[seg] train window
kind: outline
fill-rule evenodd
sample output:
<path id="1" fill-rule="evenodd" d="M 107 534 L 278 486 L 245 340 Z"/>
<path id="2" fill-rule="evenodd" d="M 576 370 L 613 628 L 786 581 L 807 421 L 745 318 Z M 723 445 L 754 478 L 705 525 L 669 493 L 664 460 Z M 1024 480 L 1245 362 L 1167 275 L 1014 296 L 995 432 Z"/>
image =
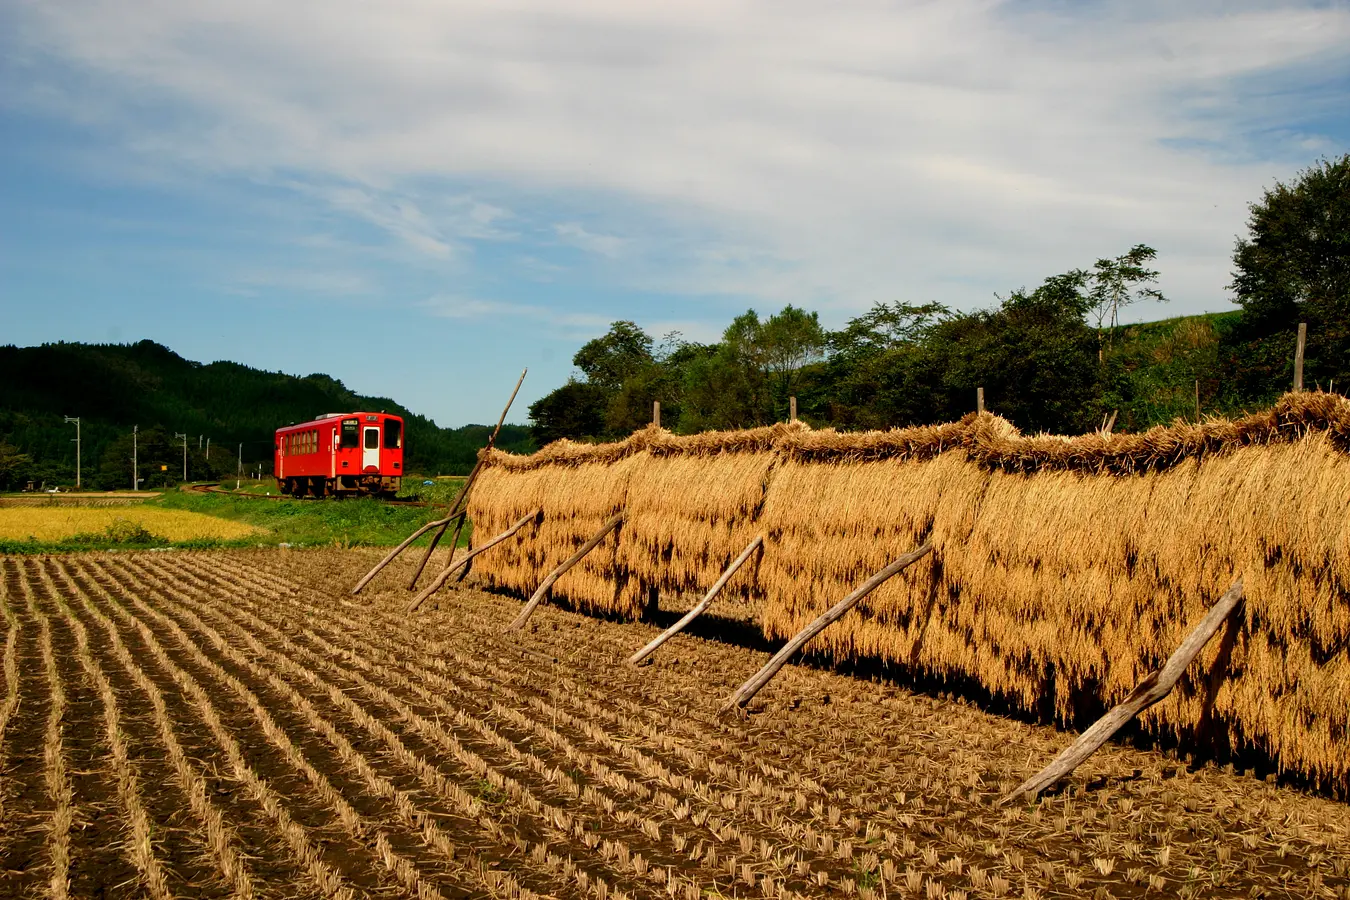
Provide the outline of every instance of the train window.
<path id="1" fill-rule="evenodd" d="M 384 435 L 384 442 L 387 449 L 401 449 L 401 437 L 402 423 L 395 419 L 386 419 L 384 423 L 385 434 Z"/>
<path id="2" fill-rule="evenodd" d="M 364 445 L 365 449 L 379 449 L 379 432 L 378 428 L 367 428 L 365 434 Z"/>
<path id="3" fill-rule="evenodd" d="M 341 431 L 340 446 L 344 449 L 351 449 L 359 447 L 359 420 L 354 418 L 349 419 L 344 419 L 341 424 Z"/>

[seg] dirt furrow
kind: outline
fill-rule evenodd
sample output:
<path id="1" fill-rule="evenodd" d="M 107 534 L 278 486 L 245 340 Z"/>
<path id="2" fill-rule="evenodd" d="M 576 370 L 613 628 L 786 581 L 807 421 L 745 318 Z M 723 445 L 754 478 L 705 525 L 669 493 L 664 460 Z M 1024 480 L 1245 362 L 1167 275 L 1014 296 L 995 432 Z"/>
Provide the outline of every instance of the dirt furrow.
<path id="1" fill-rule="evenodd" d="M 253 723 L 241 723 L 241 711 L 222 704 L 218 707 L 197 677 L 190 674 L 172 658 L 155 632 L 127 609 L 125 603 L 135 604 L 135 596 L 126 596 L 124 585 L 117 585 L 117 595 L 107 589 L 102 592 L 110 610 L 126 628 L 138 634 L 140 642 L 160 667 L 192 701 L 198 715 L 210 730 L 221 749 L 235 778 L 246 788 L 271 821 L 316 889 L 331 900 L 355 900 L 357 894 L 347 876 L 338 869 L 334 856 L 343 857 L 330 846 L 333 829 L 324 826 L 322 836 L 297 822 L 292 813 L 296 798 L 288 797 L 290 805 L 270 786 L 279 780 L 269 776 L 279 765 L 257 751 L 268 743 L 266 736 Z M 106 572 L 101 561 L 92 561 L 87 569 L 92 579 L 103 578 L 115 582 Z M 239 737 L 247 741 L 255 759 L 266 766 L 264 776 L 246 756 Z M 225 725 L 222 716 L 230 718 L 240 736 Z"/>
<path id="2" fill-rule="evenodd" d="M 231 623 L 231 629 L 255 655 L 269 657 L 274 664 L 286 669 L 295 677 L 328 694 L 330 700 L 382 741 L 393 756 L 403 761 L 421 780 L 425 789 L 444 794 L 449 800 L 463 805 L 467 796 L 459 786 L 449 781 L 419 752 L 428 739 L 427 749 L 439 748 L 466 766 L 474 779 L 523 803 L 541 831 L 566 845 L 570 837 L 566 824 L 572 817 L 560 806 L 548 806 L 514 776 L 507 776 L 462 743 L 440 722 L 430 721 L 385 690 L 362 678 L 338 671 L 326 659 L 311 656 L 306 662 L 328 669 L 333 677 L 352 681 L 355 687 L 391 709 L 394 716 L 378 713 L 390 721 L 411 721 L 414 733 L 422 738 L 412 749 L 407 741 L 413 736 L 401 737 L 331 683 L 318 677 L 312 667 L 298 665 L 285 654 L 275 652 L 238 625 Z M 621 898 L 622 892 L 604 887 L 602 877 L 591 874 L 582 880 L 599 894 Z M 513 839 L 521 851 L 527 851 L 533 841 L 535 848 L 547 845 L 541 838 L 521 834 Z M 549 861 L 547 850 L 531 861 L 566 871 L 568 867 Z M 197 626 L 209 631 L 194 614 L 184 611 L 184 615 L 196 619 Z M 484 803 L 473 802 L 481 820 Z M 468 726 L 472 720 L 459 717 L 458 724 Z M 281 635 L 288 649 L 300 650 Z M 518 764 L 522 756 L 517 752 L 511 759 Z M 230 604 L 246 601 L 241 598 L 230 598 Z M 203 609 L 210 605 L 210 598 L 205 598 Z M 452 716 L 457 711 L 446 709 Z"/>
<path id="3" fill-rule="evenodd" d="M 219 783 L 214 790 L 200 766 L 194 765 L 177 733 L 191 717 L 174 718 L 162 690 L 133 656 L 111 621 L 97 613 L 87 589 L 59 557 L 52 562 L 55 576 L 80 607 L 67 606 L 66 613 L 86 634 L 90 626 L 101 629 L 96 641 L 110 652 L 121 672 L 100 668 L 128 711 L 120 720 L 132 742 L 131 761 L 142 771 L 141 781 L 152 789 L 144 791 L 143 802 L 163 834 L 174 832 L 185 834 L 190 846 L 201 845 L 213 859 L 220 882 L 213 884 L 204 865 L 198 863 L 195 852 L 167 853 L 178 876 L 174 882 L 189 886 L 195 896 L 210 896 L 212 887 L 239 900 L 250 900 L 255 896 L 252 876 L 240 850 L 240 838 L 211 797 L 235 792 Z M 179 800 L 185 800 L 193 821 L 186 822 Z M 80 612 L 93 621 L 86 625 Z"/>
<path id="4" fill-rule="evenodd" d="M 761 876 L 766 868 L 774 878 L 802 877 L 819 884 L 820 869 L 833 869 L 840 878 L 852 870 L 829 854 L 816 859 L 817 870 L 794 848 L 781 843 L 784 837 L 795 838 L 801 834 L 782 818 L 780 809 L 769 811 L 743 803 L 728 794 L 707 798 L 701 812 L 691 812 L 689 801 L 678 802 L 671 794 L 639 785 L 653 774 L 649 769 L 630 778 L 548 726 L 498 702 L 481 699 L 481 710 L 471 722 L 506 721 L 516 727 L 515 741 L 527 744 L 541 737 L 544 749 L 564 756 L 558 765 L 567 772 L 569 795 L 594 808 L 599 818 L 630 824 L 650 841 L 659 834 L 657 851 L 643 850 L 650 856 L 666 856 L 670 863 L 690 870 L 710 858 L 715 867 L 717 856 L 704 849 L 711 842 L 721 846 L 724 857 L 741 854 L 741 865 Z M 300 648 L 316 666 L 341 656 L 350 665 L 398 683 L 403 691 L 451 716 L 462 714 L 442 699 L 453 694 L 457 705 L 475 699 L 475 692 L 485 695 L 492 693 L 490 684 L 479 682 L 465 690 L 432 670 L 415 669 L 411 680 L 373 662 L 380 654 L 366 641 L 354 650 L 333 646 L 307 629 L 303 633 L 318 643 L 319 652 Z M 589 723 L 577 723 L 605 751 L 625 760 L 624 745 Z M 503 752 L 514 753 L 546 781 L 555 770 L 534 753 L 522 754 L 509 744 Z M 244 614 L 247 608 L 267 614 L 241 592 L 226 604 L 232 614 Z M 591 771 L 598 788 L 587 785 L 583 791 L 578 774 L 570 773 L 576 763 Z M 253 617 L 249 630 L 269 629 L 277 640 L 289 643 L 286 636 L 262 619 Z M 399 656 L 405 664 L 413 641 L 403 640 Z M 349 626 L 344 641 L 355 641 L 362 629 Z M 506 738 L 489 732 L 484 739 L 506 744 Z M 269 591 L 272 600 L 289 604 L 289 599 Z M 457 661 L 450 668 L 462 674 L 461 661 Z M 646 759 L 638 753 L 639 769 Z M 883 864 L 879 857 L 872 868 Z"/>

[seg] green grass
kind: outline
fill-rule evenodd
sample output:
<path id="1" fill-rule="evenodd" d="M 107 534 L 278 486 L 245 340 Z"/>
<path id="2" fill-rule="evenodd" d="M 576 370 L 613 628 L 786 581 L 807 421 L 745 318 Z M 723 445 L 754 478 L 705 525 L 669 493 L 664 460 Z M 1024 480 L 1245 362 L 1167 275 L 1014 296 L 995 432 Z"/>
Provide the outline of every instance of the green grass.
<path id="1" fill-rule="evenodd" d="M 9 555 L 100 550 L 161 548 L 202 549 L 287 545 L 294 547 L 317 547 L 394 546 L 420 526 L 444 515 L 444 507 L 414 507 L 372 499 L 316 500 L 262 500 L 230 494 L 171 491 L 147 503 L 173 509 L 191 511 L 257 526 L 268 533 L 231 540 L 198 539 L 186 541 L 171 541 L 140 529 L 131 532 L 80 534 L 56 542 L 0 540 L 0 553 Z M 471 526 L 466 526 L 459 545 L 468 544 Z M 415 542 L 422 547 L 431 539 L 429 534 Z"/>
<path id="2" fill-rule="evenodd" d="M 254 525 L 270 532 L 268 543 L 287 543 L 293 546 L 391 546 L 399 543 L 420 526 L 444 515 L 444 507 L 414 507 L 372 499 L 260 500 L 218 493 L 174 492 L 152 502 L 168 508 L 184 509 Z M 467 544 L 470 528 L 461 537 L 461 545 Z M 259 544 L 256 536 L 242 543 Z M 430 538 L 424 537 L 418 543 L 423 544 Z"/>

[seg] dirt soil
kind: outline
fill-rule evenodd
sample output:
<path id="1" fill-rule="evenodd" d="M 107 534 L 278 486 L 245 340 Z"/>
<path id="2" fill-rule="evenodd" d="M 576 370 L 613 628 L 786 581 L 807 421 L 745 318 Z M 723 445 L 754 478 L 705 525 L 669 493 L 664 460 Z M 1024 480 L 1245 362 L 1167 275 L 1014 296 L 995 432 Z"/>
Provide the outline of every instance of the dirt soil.
<path id="1" fill-rule="evenodd" d="M 763 649 L 682 634 L 639 669 L 622 660 L 658 633 L 651 625 L 607 622 L 544 606 L 523 633 L 503 634 L 521 600 L 471 589 L 444 591 L 416 615 L 405 615 L 407 566 L 388 570 L 358 598 L 347 591 L 381 552 L 257 550 L 0 558 L 4 649 L 0 720 L 0 897 L 518 897 L 661 898 L 835 896 L 964 900 L 988 897 L 1350 897 L 1350 807 L 1218 766 L 1192 768 L 1161 753 L 1109 745 L 1050 797 L 1000 808 L 995 800 L 1066 747 L 1072 735 L 990 714 L 960 699 L 800 666 L 787 667 L 745 714 L 718 715 L 724 699 L 768 658 Z"/>

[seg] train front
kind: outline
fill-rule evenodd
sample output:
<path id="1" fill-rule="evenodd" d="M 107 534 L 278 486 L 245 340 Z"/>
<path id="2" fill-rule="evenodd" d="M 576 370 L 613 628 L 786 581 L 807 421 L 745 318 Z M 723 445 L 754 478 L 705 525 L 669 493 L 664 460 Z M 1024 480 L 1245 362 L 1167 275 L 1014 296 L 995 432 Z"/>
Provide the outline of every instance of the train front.
<path id="1" fill-rule="evenodd" d="M 339 423 L 334 465 L 337 491 L 392 497 L 399 491 L 403 471 L 404 424 L 401 417 L 382 413 L 354 413 L 342 417 Z"/>

